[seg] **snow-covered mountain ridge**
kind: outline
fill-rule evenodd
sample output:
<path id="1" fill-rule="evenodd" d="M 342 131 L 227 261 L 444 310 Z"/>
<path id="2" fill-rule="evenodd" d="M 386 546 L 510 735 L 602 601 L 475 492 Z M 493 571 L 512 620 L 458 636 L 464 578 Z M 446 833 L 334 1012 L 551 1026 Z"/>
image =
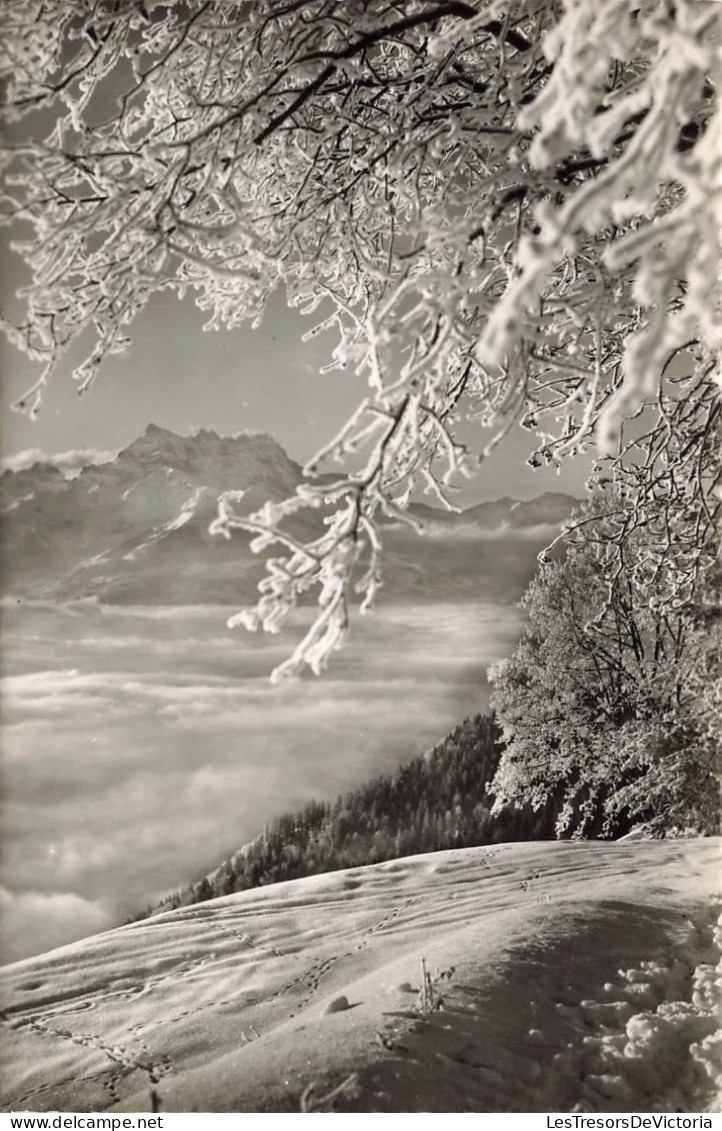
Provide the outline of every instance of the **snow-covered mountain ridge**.
<path id="1" fill-rule="evenodd" d="M 6 471 L 0 478 L 0 502 L 3 514 L 3 590 L 19 597 L 62 600 L 95 597 L 103 601 L 140 604 L 253 602 L 263 566 L 250 552 L 243 534 L 229 542 L 209 536 L 208 528 L 216 513 L 219 493 L 230 490 L 243 490 L 243 507 L 248 513 L 269 500 L 279 500 L 293 493 L 302 479 L 302 470 L 268 434 L 247 432 L 225 438 L 208 430 L 184 437 L 153 425 L 108 463 L 85 467 L 74 479 L 66 479 L 54 465 L 44 462 L 18 472 Z M 416 504 L 412 509 L 429 531 L 423 548 L 414 533 L 391 523 L 387 531 L 387 591 L 392 598 L 408 600 L 437 595 L 488 598 L 485 590 L 499 582 L 503 601 L 518 596 L 531 575 L 536 552 L 577 502 L 568 495 L 549 493 L 526 503 L 507 498 L 473 507 L 457 516 Z M 478 543 L 485 541 L 503 542 L 505 538 L 515 544 L 479 554 Z"/>

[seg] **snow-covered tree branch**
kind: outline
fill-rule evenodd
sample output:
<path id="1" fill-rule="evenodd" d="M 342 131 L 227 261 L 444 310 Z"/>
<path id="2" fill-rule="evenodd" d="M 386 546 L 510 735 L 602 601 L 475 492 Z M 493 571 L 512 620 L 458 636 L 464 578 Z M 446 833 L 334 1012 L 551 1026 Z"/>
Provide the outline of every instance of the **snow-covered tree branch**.
<path id="1" fill-rule="evenodd" d="M 23 322 L 4 329 L 42 368 L 18 407 L 36 414 L 47 383 L 75 341 L 88 342 L 87 359 L 74 371 L 80 392 L 90 387 L 106 355 L 124 348 L 131 323 L 157 288 L 191 291 L 214 329 L 260 318 L 268 296 L 282 284 L 291 304 L 316 319 L 308 334 L 328 334 L 330 368 L 351 370 L 363 385 L 356 414 L 308 467 L 309 482 L 289 501 L 241 519 L 224 499 L 217 530 L 251 529 L 258 549 L 280 545 L 248 625 L 274 631 L 308 590 L 320 592 L 320 617 L 283 671 L 321 670 L 344 636 L 351 599 L 368 608 L 382 582 L 381 516 L 403 516 L 411 489 L 419 485 L 450 507 L 458 478 L 475 472 L 485 453 L 461 442 L 458 425 L 471 419 L 500 437 L 517 419 L 539 437 L 534 462 L 552 463 L 594 444 L 625 472 L 636 501 L 705 497 L 681 540 L 662 537 L 646 568 L 667 571 L 669 600 L 680 600 L 709 555 L 714 526 L 713 488 L 720 426 L 714 379 L 722 322 L 718 282 L 721 222 L 720 5 L 704 0 L 396 0 L 204 0 L 25 0 L 0 0 L 7 131 L 2 150 L 1 220 L 30 232 L 15 244 L 33 271 Z M 326 529 L 312 542 L 295 542 L 287 522 L 304 507 L 318 508 Z"/>

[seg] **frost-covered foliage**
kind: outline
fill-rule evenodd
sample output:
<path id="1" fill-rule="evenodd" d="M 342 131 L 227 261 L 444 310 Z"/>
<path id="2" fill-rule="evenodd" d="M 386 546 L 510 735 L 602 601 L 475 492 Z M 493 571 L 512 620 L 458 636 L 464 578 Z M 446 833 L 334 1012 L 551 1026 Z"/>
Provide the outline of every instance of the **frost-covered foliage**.
<path id="1" fill-rule="evenodd" d="M 657 407 L 641 456 L 651 470 L 639 490 L 653 493 L 661 458 L 674 490 L 705 491 L 698 446 L 687 444 L 687 421 L 670 431 L 664 404 L 693 403 L 707 425 L 715 412 L 711 377 L 722 325 L 717 289 L 721 134 L 719 5 L 705 0 L 363 0 L 185 0 L 0 0 L 7 119 L 0 218 L 29 233 L 17 245 L 33 271 L 24 323 L 5 327 L 13 341 L 43 367 L 20 407 L 37 412 L 45 385 L 76 339 L 87 343 L 87 359 L 74 371 L 81 391 L 89 388 L 105 356 L 124 347 L 129 326 L 156 289 L 192 290 L 212 329 L 260 318 L 268 296 L 282 284 L 292 305 L 316 317 L 309 334 L 329 332 L 329 368 L 351 370 L 367 388 L 354 416 L 308 467 L 309 482 L 292 498 L 241 521 L 227 498 L 215 529 L 228 535 L 236 526 L 255 531 L 257 549 L 278 545 L 256 609 L 242 618 L 250 628 L 277 629 L 306 590 L 318 588 L 321 616 L 282 671 L 320 670 L 345 633 L 350 598 L 368 608 L 382 582 L 379 516 L 403 516 L 411 488 L 418 484 L 451 507 L 457 478 L 474 472 L 484 451 L 468 451 L 458 427 L 470 419 L 492 428 L 493 444 L 517 418 L 540 438 L 535 463 L 551 463 L 596 441 L 607 454 L 627 445 L 623 423 L 649 403 Z M 304 507 L 323 508 L 327 530 L 312 542 L 296 542 L 287 524 Z M 681 383 L 672 363 L 683 348 L 692 369 Z M 336 478 L 313 481 L 331 462 L 340 464 Z M 679 570 L 689 576 L 690 553 Z"/>
<path id="2" fill-rule="evenodd" d="M 506 744 L 492 788 L 500 805 L 556 806 L 558 835 L 618 835 L 639 821 L 660 833 L 675 830 L 715 831 L 719 823 L 719 781 L 722 768 L 722 623 L 719 570 L 710 568 L 691 601 L 673 609 L 663 599 L 664 576 L 645 569 L 655 535 L 653 523 L 620 536 L 631 510 L 621 488 L 616 485 L 592 495 L 564 540 L 567 544 L 564 559 L 544 565 L 523 599 L 530 619 L 526 633 L 513 655 L 492 669 L 493 699 Z"/>

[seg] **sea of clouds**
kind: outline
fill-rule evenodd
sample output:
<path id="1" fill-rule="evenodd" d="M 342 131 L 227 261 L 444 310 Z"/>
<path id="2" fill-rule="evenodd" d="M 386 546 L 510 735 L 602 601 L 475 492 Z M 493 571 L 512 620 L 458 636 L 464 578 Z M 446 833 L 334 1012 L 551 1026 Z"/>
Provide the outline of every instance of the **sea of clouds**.
<path id="1" fill-rule="evenodd" d="M 292 649 L 291 634 L 264 638 L 226 629 L 228 610 L 221 607 L 163 608 L 113 608 L 84 601 L 69 605 L 5 604 L 2 748 L 4 752 L 3 886 L 0 890 L 4 962 L 110 927 L 152 899 L 203 874 L 260 831 L 266 821 L 313 798 L 328 799 L 424 750 L 464 716 L 487 709 L 486 667 L 510 650 L 521 629 L 521 613 L 514 608 L 477 605 L 392 606 L 357 622 L 350 642 L 325 676 L 271 685 L 267 675 Z"/>
<path id="2" fill-rule="evenodd" d="M 24 450 L 0 461 L 0 472 L 8 471 L 17 472 L 29 469 L 37 464 L 50 464 L 57 467 L 67 479 L 75 478 L 85 467 L 101 465 L 111 461 L 116 457 L 117 452 L 106 450 L 84 448 L 68 450 L 57 454 L 50 454 L 38 448 Z"/>

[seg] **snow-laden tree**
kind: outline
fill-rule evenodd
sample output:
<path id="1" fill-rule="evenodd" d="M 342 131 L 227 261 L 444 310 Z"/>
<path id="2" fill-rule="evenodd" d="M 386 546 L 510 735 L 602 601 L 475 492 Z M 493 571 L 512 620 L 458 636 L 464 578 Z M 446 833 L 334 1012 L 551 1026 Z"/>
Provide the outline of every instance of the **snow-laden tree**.
<path id="1" fill-rule="evenodd" d="M 641 820 L 660 833 L 677 828 L 711 833 L 718 830 L 720 810 L 719 778 L 722 771 L 722 620 L 719 569 L 708 571 L 693 600 L 675 610 L 659 599 L 667 584 L 664 578 L 637 570 L 655 528 L 637 526 L 629 536 L 619 537 L 630 510 L 621 484 L 594 491 L 567 536 L 565 557 L 543 565 L 524 598 L 529 624 L 513 655 L 492 668 L 493 704 L 502 730 L 504 749 L 492 787 L 498 807 L 531 805 L 538 810 L 556 806 L 558 835 L 617 835 Z"/>
<path id="2" fill-rule="evenodd" d="M 232 495 L 222 502 L 217 531 L 252 530 L 257 550 L 275 546 L 257 608 L 241 615 L 247 626 L 277 630 L 305 592 L 318 589 L 320 615 L 282 672 L 322 668 L 346 631 L 350 599 L 368 608 L 382 582 L 380 517 L 403 517 L 410 492 L 419 485 L 452 507 L 454 487 L 517 419 L 539 438 L 534 463 L 552 463 L 593 443 L 622 463 L 635 483 L 638 517 L 659 494 L 711 499 L 719 418 L 713 375 L 722 326 L 718 282 L 722 140 L 717 94 L 720 80 L 720 6 L 705 0 L 114 0 L 0 0 L 0 32 L 7 126 L 2 151 L 1 219 L 23 229 L 16 245 L 32 270 L 24 320 L 4 329 L 43 368 L 18 407 L 37 413 L 44 388 L 74 343 L 87 343 L 87 359 L 74 370 L 80 392 L 89 388 L 106 355 L 124 348 L 129 328 L 155 289 L 192 290 L 212 329 L 260 319 L 268 295 L 283 285 L 290 304 L 315 317 L 309 334 L 328 333 L 330 368 L 352 370 L 363 385 L 357 412 L 308 466 L 309 481 L 291 499 L 240 519 Z M 674 582 L 664 599 L 685 597 L 710 553 L 714 514 L 709 501 L 678 543 L 673 532 L 649 549 L 650 565 Z M 324 532 L 304 543 L 289 533 L 288 519 L 307 506 L 323 514 Z M 487 439 L 471 452 L 459 435 L 470 419 Z"/>

